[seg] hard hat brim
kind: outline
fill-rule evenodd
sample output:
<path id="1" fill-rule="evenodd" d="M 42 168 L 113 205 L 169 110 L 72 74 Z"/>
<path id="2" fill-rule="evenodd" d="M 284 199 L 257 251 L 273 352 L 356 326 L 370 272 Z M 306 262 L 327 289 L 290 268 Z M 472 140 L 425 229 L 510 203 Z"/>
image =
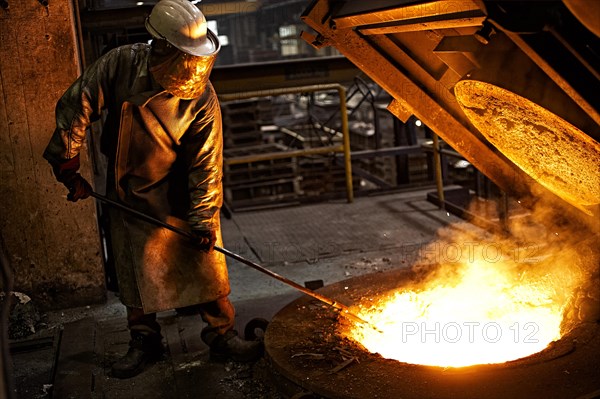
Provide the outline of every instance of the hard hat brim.
<path id="1" fill-rule="evenodd" d="M 220 43 L 217 36 L 209 29 L 207 29 L 207 34 L 204 41 L 200 45 L 196 46 L 179 46 L 178 48 L 182 51 L 191 55 L 196 56 L 211 56 L 217 53 L 220 49 Z"/>
<path id="2" fill-rule="evenodd" d="M 209 29 L 207 29 L 207 33 L 204 39 L 200 44 L 193 46 L 185 46 L 170 42 L 164 36 L 154 29 L 154 27 L 149 23 L 149 19 L 146 19 L 145 24 L 147 31 L 155 38 L 166 40 L 172 45 L 185 53 L 195 56 L 211 56 L 216 54 L 220 49 L 220 43 L 217 36 Z"/>

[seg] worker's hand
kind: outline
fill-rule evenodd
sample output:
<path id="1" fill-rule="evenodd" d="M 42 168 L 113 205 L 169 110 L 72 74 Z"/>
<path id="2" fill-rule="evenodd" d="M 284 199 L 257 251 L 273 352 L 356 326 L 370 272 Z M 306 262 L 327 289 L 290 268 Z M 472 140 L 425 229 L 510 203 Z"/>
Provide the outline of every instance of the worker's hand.
<path id="1" fill-rule="evenodd" d="M 193 235 L 195 240 L 195 245 L 201 250 L 207 252 L 212 251 L 216 242 L 216 232 L 213 230 L 192 230 Z"/>
<path id="2" fill-rule="evenodd" d="M 53 165 L 53 171 L 58 181 L 64 184 L 70 192 L 67 196 L 67 200 L 74 202 L 78 201 L 80 199 L 84 199 L 89 197 L 93 191 L 91 185 L 77 172 L 80 166 L 79 155 L 76 155 L 75 157 Z"/>
<path id="3" fill-rule="evenodd" d="M 86 179 L 82 177 L 79 173 L 76 173 L 72 179 L 64 185 L 68 188 L 69 192 L 67 196 L 68 201 L 76 202 L 80 199 L 85 199 L 89 197 L 93 191 L 93 189 Z"/>

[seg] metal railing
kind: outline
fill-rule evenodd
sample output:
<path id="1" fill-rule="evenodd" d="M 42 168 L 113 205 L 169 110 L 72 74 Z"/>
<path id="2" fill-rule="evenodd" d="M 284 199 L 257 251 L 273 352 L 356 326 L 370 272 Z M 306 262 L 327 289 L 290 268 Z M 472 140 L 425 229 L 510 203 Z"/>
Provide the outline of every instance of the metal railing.
<path id="1" fill-rule="evenodd" d="M 345 87 L 339 84 L 324 84 L 322 85 L 313 85 L 285 88 L 251 91 L 220 95 L 219 100 L 223 102 L 247 99 L 257 97 L 263 97 L 314 92 L 330 90 L 337 90 L 340 104 L 341 130 L 343 140 L 341 145 L 334 145 L 286 151 L 256 154 L 226 158 L 224 160 L 225 165 L 233 165 L 253 162 L 274 160 L 291 157 L 296 157 L 334 153 L 343 153 L 345 174 L 347 202 L 353 202 L 354 196 L 353 189 L 352 172 L 348 118 L 346 102 L 346 91 Z"/>

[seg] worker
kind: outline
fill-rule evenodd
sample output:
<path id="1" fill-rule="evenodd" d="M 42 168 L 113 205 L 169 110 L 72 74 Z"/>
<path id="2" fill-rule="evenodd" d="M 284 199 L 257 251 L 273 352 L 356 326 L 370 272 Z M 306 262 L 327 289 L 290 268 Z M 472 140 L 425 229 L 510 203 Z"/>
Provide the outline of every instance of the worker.
<path id="1" fill-rule="evenodd" d="M 238 361 L 256 361 L 262 354 L 262 342 L 241 339 L 234 329 L 234 309 L 228 298 L 230 290 L 226 264 L 223 254 L 214 250 L 214 245 L 221 245 L 220 210 L 222 203 L 222 124 L 219 102 L 208 77 L 220 47 L 218 39 L 207 27 L 205 17 L 198 8 L 187 0 L 161 0 L 153 7 L 145 25 L 153 38 L 150 44 L 143 43 L 121 46 L 109 51 L 88 67 L 59 100 L 56 107 L 56 128 L 43 155 L 50 164 L 57 179 L 67 187 L 69 202 L 84 199 L 92 194 L 92 187 L 78 172 L 80 161 L 79 155 L 90 123 L 105 116 L 100 138 L 93 140 L 106 158 L 106 196 L 161 221 L 191 232 L 193 240 L 147 222 L 129 213 L 113 208 L 108 210 L 108 225 L 119 289 L 119 298 L 126 307 L 128 328 L 131 336 L 128 353 L 112 366 L 112 375 L 119 378 L 128 378 L 139 374 L 148 364 L 162 357 L 163 349 L 161 330 L 155 312 L 179 308 L 196 309 L 207 325 L 200 334 L 210 349 L 211 358 Z"/>

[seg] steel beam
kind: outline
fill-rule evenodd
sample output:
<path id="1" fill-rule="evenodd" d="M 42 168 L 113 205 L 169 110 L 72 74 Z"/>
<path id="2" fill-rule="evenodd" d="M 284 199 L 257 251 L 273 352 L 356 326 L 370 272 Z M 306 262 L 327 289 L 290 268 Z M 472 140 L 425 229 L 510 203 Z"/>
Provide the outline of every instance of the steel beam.
<path id="1" fill-rule="evenodd" d="M 474 128 L 467 128 L 468 124 L 456 117 L 446 108 L 448 103 L 456 101 L 453 95 L 446 96 L 443 92 L 434 99 L 430 93 L 417 84 L 391 62 L 389 58 L 375 49 L 366 39 L 353 29 L 341 29 L 338 23 L 335 28 L 326 22 L 329 11 L 328 4 L 322 0 L 313 5 L 303 17 L 304 22 L 323 36 L 325 40 L 335 44 L 336 48 L 394 97 L 401 108 L 415 115 L 460 153 L 471 163 L 505 190 L 513 193 L 518 197 L 527 197 L 531 195 L 530 187 L 531 179 L 502 155 L 496 152 L 486 144 Z"/>
<path id="2" fill-rule="evenodd" d="M 86 31 L 93 31 L 97 30 L 104 31 L 139 28 L 143 28 L 145 19 L 150 13 L 152 9 L 153 5 L 143 5 L 135 7 L 119 8 L 81 11 L 81 19 Z M 206 17 L 213 17 L 232 14 L 252 13 L 257 11 L 261 6 L 260 2 L 252 2 L 238 1 L 236 2 L 231 2 L 211 4 L 201 4 L 200 9 Z"/>
<path id="3" fill-rule="evenodd" d="M 486 17 L 482 14 L 475 15 L 471 12 L 466 12 L 448 15 L 419 18 L 398 22 L 391 22 L 373 25 L 368 25 L 363 28 L 357 28 L 361 33 L 366 35 L 399 33 L 406 32 L 423 31 L 437 29 L 448 29 L 468 27 L 474 27 L 481 26 Z"/>
<path id="4" fill-rule="evenodd" d="M 460 15 L 472 17 L 479 17 L 483 16 L 481 9 L 474 2 L 467 0 L 440 0 L 406 6 L 402 6 L 381 10 L 374 12 L 367 12 L 344 16 L 333 17 L 333 22 L 338 29 L 354 28 L 354 27 L 374 24 L 378 24 L 401 21 L 406 21 L 430 18 L 444 16 Z M 341 14 L 345 13 L 343 6 L 338 13 Z"/>
<path id="5" fill-rule="evenodd" d="M 264 90 L 320 84 L 331 84 L 352 82 L 356 76 L 361 74 L 360 70 L 344 57 L 338 56 L 320 57 L 278 61 L 265 62 L 250 64 L 241 64 L 222 66 L 216 66 L 211 73 L 211 82 L 219 95 L 223 95 L 249 91 Z"/>
<path id="6" fill-rule="evenodd" d="M 597 124 L 600 125 L 600 113 L 591 105 L 547 62 L 534 50 L 517 34 L 505 30 L 496 24 L 495 28 L 503 31 L 510 40 L 517 46 L 543 70 L 551 80 L 555 83 Z"/>

